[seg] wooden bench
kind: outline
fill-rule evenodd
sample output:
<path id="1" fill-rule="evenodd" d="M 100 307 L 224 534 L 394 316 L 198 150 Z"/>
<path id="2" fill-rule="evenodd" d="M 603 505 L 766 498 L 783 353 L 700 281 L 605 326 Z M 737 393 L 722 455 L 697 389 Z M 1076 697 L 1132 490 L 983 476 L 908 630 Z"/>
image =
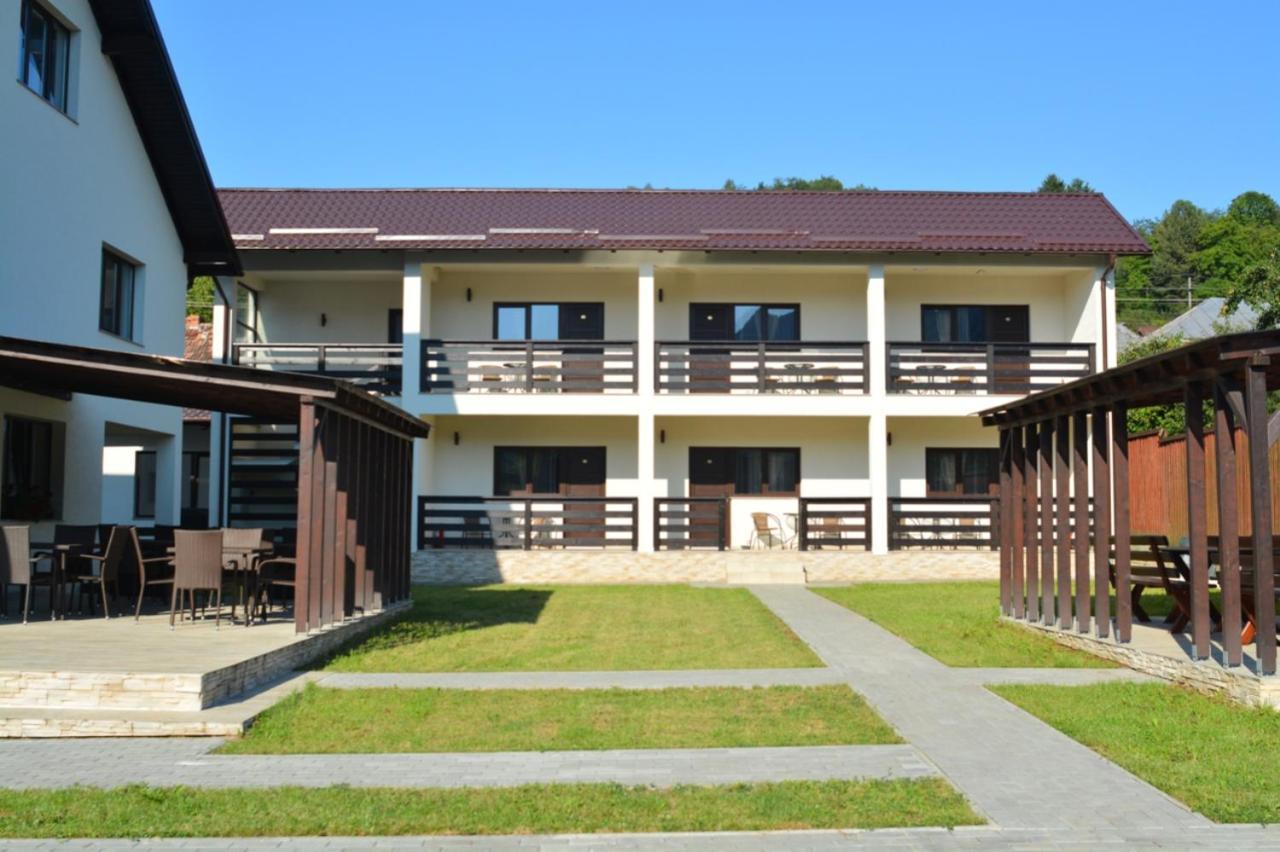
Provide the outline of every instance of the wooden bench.
<path id="1" fill-rule="evenodd" d="M 1172 595 L 1173 578 L 1169 576 L 1159 552 L 1159 547 L 1167 545 L 1167 537 L 1162 535 L 1134 533 L 1130 537 L 1129 560 L 1130 564 L 1129 589 L 1132 613 L 1143 623 L 1149 623 L 1151 619 L 1141 604 L 1141 596 L 1147 589 L 1160 588 Z M 1111 586 L 1119 592 L 1116 574 L 1116 551 L 1115 538 L 1111 537 L 1110 542 L 1108 565 Z"/>

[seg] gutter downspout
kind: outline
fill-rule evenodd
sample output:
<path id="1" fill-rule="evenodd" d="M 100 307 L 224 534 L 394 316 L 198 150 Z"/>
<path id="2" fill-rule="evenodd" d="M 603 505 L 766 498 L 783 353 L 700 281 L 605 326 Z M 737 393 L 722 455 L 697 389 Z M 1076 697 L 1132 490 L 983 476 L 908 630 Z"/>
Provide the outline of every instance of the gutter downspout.
<path id="1" fill-rule="evenodd" d="M 1109 345 L 1107 323 L 1107 294 L 1106 285 L 1107 277 L 1114 272 L 1117 264 L 1117 257 L 1115 253 L 1111 253 L 1108 257 L 1108 265 L 1104 269 L 1101 278 L 1100 302 L 1101 316 L 1100 327 L 1101 331 L 1100 340 L 1100 355 L 1099 372 L 1106 371 L 1108 363 Z"/>

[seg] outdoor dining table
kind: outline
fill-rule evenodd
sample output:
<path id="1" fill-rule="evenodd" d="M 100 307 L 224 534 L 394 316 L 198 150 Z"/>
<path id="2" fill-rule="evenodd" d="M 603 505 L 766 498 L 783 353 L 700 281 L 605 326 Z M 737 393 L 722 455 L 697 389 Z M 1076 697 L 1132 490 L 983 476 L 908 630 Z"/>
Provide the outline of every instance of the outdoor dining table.
<path id="1" fill-rule="evenodd" d="M 243 582 L 241 603 L 245 610 L 245 627 L 251 626 L 253 622 L 252 607 L 257 595 L 257 565 L 260 560 L 253 557 L 273 556 L 275 550 L 274 545 L 268 542 L 264 542 L 256 546 L 223 546 L 223 568 L 237 575 Z M 176 548 L 171 545 L 166 548 L 167 555 L 173 556 Z"/>
<path id="2" fill-rule="evenodd" d="M 1178 571 L 1183 574 L 1184 578 L 1189 582 L 1190 573 L 1187 564 L 1190 552 L 1190 547 L 1180 545 L 1163 548 L 1168 552 L 1177 556 Z M 1221 585 L 1219 547 L 1210 545 L 1207 549 L 1210 566 L 1210 581 Z M 1245 618 L 1242 627 L 1242 641 L 1247 642 L 1252 641 L 1256 630 L 1254 613 L 1247 609 L 1244 613 Z M 1274 565 L 1280 568 L 1280 548 L 1276 548 L 1273 552 Z M 1211 616 L 1216 623 L 1220 623 L 1220 615 L 1210 603 Z M 1276 593 L 1280 597 L 1280 586 L 1277 586 Z"/>

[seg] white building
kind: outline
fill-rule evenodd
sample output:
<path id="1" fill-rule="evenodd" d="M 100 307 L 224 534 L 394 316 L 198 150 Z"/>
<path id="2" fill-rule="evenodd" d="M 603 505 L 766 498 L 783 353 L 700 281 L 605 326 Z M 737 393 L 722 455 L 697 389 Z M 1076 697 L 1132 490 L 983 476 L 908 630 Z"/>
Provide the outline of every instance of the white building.
<path id="1" fill-rule="evenodd" d="M 240 271 L 199 145 L 150 7 L 146 0 L 11 0 L 0 6 L 0 66 L 18 70 L 16 81 L 0 89 L 0 335 L 133 352 L 182 356 L 185 289 L 190 276 Z M 86 523 L 111 522 L 178 523 L 184 469 L 181 410 L 177 408 L 60 392 L 58 388 L 0 388 L 0 519 L 38 522 L 44 538 L 51 522 Z"/>
<path id="2" fill-rule="evenodd" d="M 863 192 L 836 193 L 525 190 L 236 190 L 220 194 L 246 273 L 221 280 L 227 300 L 215 313 L 215 356 L 266 368 L 317 371 L 359 380 L 434 425 L 429 439 L 417 442 L 413 473 L 420 574 L 510 551 L 562 552 L 586 572 L 607 562 L 598 552 L 725 548 L 870 549 L 989 547 L 997 470 L 995 433 L 981 427 L 976 411 L 1115 363 L 1113 260 L 1149 249 L 1103 196 L 995 193 Z M 294 487 L 287 471 L 273 462 L 260 425 L 245 424 L 237 438 L 215 418 L 212 465 L 227 520 L 271 523 Z"/>

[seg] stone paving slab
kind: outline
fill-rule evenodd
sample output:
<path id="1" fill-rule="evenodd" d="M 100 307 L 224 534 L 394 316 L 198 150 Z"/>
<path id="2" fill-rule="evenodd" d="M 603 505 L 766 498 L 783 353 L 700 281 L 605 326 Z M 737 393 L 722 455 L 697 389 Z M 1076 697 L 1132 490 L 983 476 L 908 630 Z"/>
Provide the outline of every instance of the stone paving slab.
<path id="1" fill-rule="evenodd" d="M 618 783 L 639 785 L 710 784 L 796 780 L 839 780 L 935 777 L 937 770 L 911 745 L 875 745 L 753 748 L 401 754 L 280 755 L 221 755 L 209 753 L 221 740 L 172 738 L 145 740 L 14 740 L 0 743 L 0 786 L 16 789 L 69 787 L 77 784 L 107 788 L 135 783 L 159 786 L 247 787 L 349 785 L 367 787 L 498 787 L 537 783 Z"/>
<path id="2" fill-rule="evenodd" d="M 809 686 L 843 684 L 846 680 L 842 673 L 828 668 L 809 668 L 643 671 L 553 672 L 417 673 L 319 673 L 316 679 L 322 686 L 343 689 L 374 688 L 438 688 L 484 690 L 497 689 L 658 689 L 688 687 L 734 687 Z"/>
<path id="3" fill-rule="evenodd" d="M 1002 849 L 1096 850 L 1100 848 L 1280 850 L 1280 826 L 1224 825 L 1182 829 L 1176 833 L 1153 829 L 1109 829 L 1049 830 L 964 827 L 953 829 L 912 829 L 634 834 L 589 834 L 486 836 L 256 838 L 206 838 L 150 840 L 30 840 L 0 841 L 0 849 L 28 852 L 189 852 L 195 850 L 262 852 L 284 848 L 318 852 L 340 849 L 363 850 L 458 850 L 462 849 L 625 850 L 659 849 L 716 852 L 725 850 L 800 850 L 867 849 L 922 850 L 975 850 Z"/>
<path id="4" fill-rule="evenodd" d="M 751 590 L 830 666 L 844 672 L 850 684 L 909 742 L 920 749 L 967 798 L 977 810 L 1005 828 L 1163 829 L 1175 836 L 1185 828 L 1208 825 L 1209 821 L 1082 745 L 995 695 L 967 676 L 939 662 L 856 613 L 801 587 L 761 586 Z"/>

